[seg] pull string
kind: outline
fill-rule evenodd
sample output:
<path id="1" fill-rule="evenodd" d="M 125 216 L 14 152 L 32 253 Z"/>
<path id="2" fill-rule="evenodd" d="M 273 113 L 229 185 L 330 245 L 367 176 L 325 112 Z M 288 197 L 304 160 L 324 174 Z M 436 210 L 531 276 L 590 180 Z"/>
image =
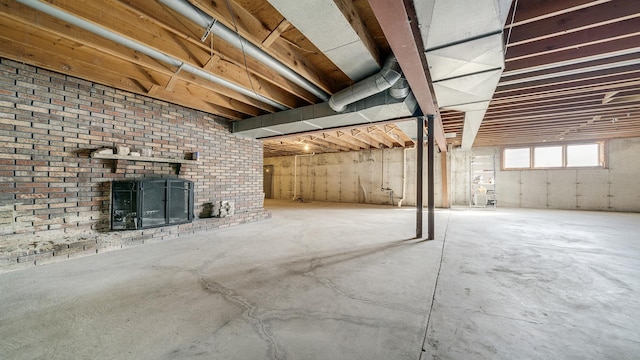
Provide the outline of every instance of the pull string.
<path id="1" fill-rule="evenodd" d="M 239 33 L 237 25 L 235 19 L 235 15 L 230 4 L 229 0 L 226 0 L 227 7 L 233 21 L 234 29 L 237 35 L 241 45 L 241 49 L 244 63 L 245 71 L 247 75 L 251 88 L 252 92 L 258 97 L 262 97 L 262 95 L 258 94 L 256 91 L 248 69 L 247 59 L 245 51 L 245 43 Z"/>

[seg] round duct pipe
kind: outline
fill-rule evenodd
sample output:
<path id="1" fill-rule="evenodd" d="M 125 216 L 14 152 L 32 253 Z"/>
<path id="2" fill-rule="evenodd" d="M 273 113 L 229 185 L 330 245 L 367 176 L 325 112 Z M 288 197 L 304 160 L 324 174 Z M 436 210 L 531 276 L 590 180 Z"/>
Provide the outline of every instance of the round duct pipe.
<path id="1" fill-rule="evenodd" d="M 398 99 L 403 99 L 408 96 L 410 89 L 408 82 L 404 77 L 402 77 L 389 89 L 389 93 L 393 98 Z"/>
<path id="2" fill-rule="evenodd" d="M 295 72 L 270 55 L 247 40 L 212 17 L 195 7 L 185 0 L 158 0 L 163 4 L 199 25 L 205 28 L 213 34 L 219 37 L 228 43 L 244 52 L 250 56 L 266 65 L 284 77 L 310 92 L 324 101 L 328 100 L 328 96 L 323 90 Z"/>
<path id="3" fill-rule="evenodd" d="M 396 58 L 392 54 L 385 62 L 382 69 L 377 73 L 369 77 L 334 94 L 329 100 L 329 105 L 335 112 L 341 112 L 345 110 L 348 105 L 381 92 L 393 86 L 402 76 L 401 70 Z"/>
<path id="4" fill-rule="evenodd" d="M 274 101 L 225 79 L 217 76 L 195 67 L 169 55 L 154 49 L 148 46 L 113 32 L 107 29 L 63 11 L 45 3 L 35 0 L 17 0 L 18 2 L 83 29 L 119 44 L 130 48 L 157 60 L 178 67 L 182 70 L 230 89 L 252 98 L 263 102 L 281 110 L 288 108 Z"/>

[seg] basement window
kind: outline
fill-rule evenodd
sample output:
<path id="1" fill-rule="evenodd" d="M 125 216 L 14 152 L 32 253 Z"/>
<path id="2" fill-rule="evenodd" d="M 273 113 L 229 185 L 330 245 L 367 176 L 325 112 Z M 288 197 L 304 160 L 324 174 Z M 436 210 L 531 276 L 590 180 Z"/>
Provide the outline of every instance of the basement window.
<path id="1" fill-rule="evenodd" d="M 502 167 L 505 170 L 534 169 L 546 169 L 596 167 L 605 167 L 604 145 L 604 141 L 579 143 L 537 146 L 534 145 L 525 147 L 503 148 Z"/>
<path id="2" fill-rule="evenodd" d="M 544 168 L 563 167 L 563 146 L 549 146 L 547 147 L 533 147 L 534 153 L 534 168 Z"/>
<path id="3" fill-rule="evenodd" d="M 531 154 L 531 150 L 528 146 L 527 148 L 510 148 L 504 149 L 503 164 L 505 169 L 511 169 L 530 168 Z"/>
<path id="4" fill-rule="evenodd" d="M 600 149 L 599 144 L 593 144 L 567 145 L 567 167 L 576 167 L 589 166 L 587 167 L 601 166 L 601 162 Z"/>

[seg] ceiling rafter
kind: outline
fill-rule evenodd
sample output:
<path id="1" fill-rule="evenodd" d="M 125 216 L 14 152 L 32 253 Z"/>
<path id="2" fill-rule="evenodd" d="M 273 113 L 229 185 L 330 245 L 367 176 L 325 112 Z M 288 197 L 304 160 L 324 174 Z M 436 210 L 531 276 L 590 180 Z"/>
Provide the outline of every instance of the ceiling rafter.
<path id="1" fill-rule="evenodd" d="M 84 48 L 91 48 L 96 51 L 87 62 L 95 62 L 95 58 L 113 56 L 130 63 L 136 64 L 146 69 L 164 74 L 168 78 L 174 75 L 187 82 L 192 83 L 219 94 L 227 100 L 233 98 L 251 107 L 240 105 L 240 110 L 252 115 L 258 112 L 250 109 L 259 107 L 265 110 L 275 111 L 274 108 L 256 100 L 247 97 L 200 78 L 185 73 L 177 74 L 177 68 L 164 64 L 126 47 L 107 41 L 99 36 L 60 21 L 44 14 L 37 15 L 21 4 L 12 4 L 8 11 L 4 12 L 0 15 L 8 18 L 15 24 L 20 24 L 22 31 L 15 29 L 16 33 L 9 40 L 22 37 L 23 34 L 33 28 L 41 31 L 43 35 L 38 34 L 37 37 L 46 38 L 50 33 L 61 38 L 69 39 L 77 44 L 82 43 Z M 78 55 L 74 54 L 81 48 L 70 47 L 65 51 L 58 49 L 61 55 L 68 52 L 67 58 L 76 59 Z M 49 43 L 45 42 L 40 44 L 37 49 L 45 50 Z M 126 63 L 119 69 L 125 74 Z M 60 68 L 55 68 L 51 70 L 60 70 Z M 78 77 L 82 74 L 74 74 Z M 31 45 L 35 42 L 30 40 Z"/>
<path id="2" fill-rule="evenodd" d="M 518 32 L 512 32 L 510 37 L 508 46 L 511 47 L 524 44 L 547 39 L 558 36 L 569 35 L 576 32 L 587 30 L 592 30 L 593 35 L 598 35 L 592 29 L 621 22 L 622 21 L 639 17 L 640 9 L 637 2 L 629 2 L 623 6 L 612 6 L 608 0 L 600 2 L 591 2 L 591 5 L 583 8 L 574 8 L 570 11 L 571 8 L 566 8 L 567 12 L 528 23 L 529 24 L 521 24 L 515 23 L 513 28 L 518 28 Z M 566 0 L 557 3 L 561 6 L 566 6 Z M 519 8 L 516 12 L 517 17 L 523 9 Z M 519 3 L 519 7 L 527 3 L 523 1 Z M 509 26 L 505 31 L 508 33 Z"/>
<path id="3" fill-rule="evenodd" d="M 255 99 L 246 92 L 223 86 L 179 68 L 180 61 L 282 104 L 296 108 L 321 101 L 317 97 L 240 50 L 218 36 L 210 36 L 201 41 L 205 29 L 157 1 L 115 0 L 41 0 L 42 4 L 53 6 L 166 54 L 177 61 L 169 64 L 47 15 L 13 0 L 0 0 L 0 56 L 136 93 L 201 110 L 233 121 L 277 111 L 276 107 Z M 473 146 L 583 139 L 603 139 L 625 136 L 640 136 L 640 30 L 640 2 L 619 0 L 531 0 L 518 2 L 514 24 L 505 26 L 504 39 L 508 36 L 505 69 Z M 384 0 L 338 0 L 339 11 L 371 49 L 380 49 L 384 58 L 393 50 L 410 80 L 427 78 L 426 82 L 410 84 L 423 110 L 435 106 L 428 81 L 427 64 L 422 56 L 412 1 L 392 2 Z M 263 49 L 312 82 L 322 81 L 333 91 L 353 83 L 334 63 L 266 0 L 231 0 L 231 4 L 239 30 L 253 44 Z M 311 131 L 308 138 L 310 151 L 351 151 L 412 145 L 413 141 L 395 125 L 395 119 L 373 127 L 369 125 Z M 442 134 L 449 133 L 444 144 L 459 146 L 463 130 L 464 112 L 443 110 L 435 119 Z M 235 28 L 225 0 L 188 0 L 231 28 Z M 301 143 L 282 138 L 265 141 L 265 154 L 305 153 Z"/>
<path id="4" fill-rule="evenodd" d="M 66 69 L 66 71 L 76 76 L 101 83 L 117 84 L 119 88 L 136 93 L 147 95 L 152 86 L 160 84 L 149 83 L 148 79 L 139 78 L 135 80 L 122 74 L 131 73 L 139 73 L 139 69 L 130 63 L 114 57 L 109 58 L 103 57 L 100 65 L 95 65 L 93 61 L 95 56 L 85 47 L 72 48 L 72 42 L 66 47 L 70 52 L 66 55 L 60 54 L 60 50 L 66 46 L 61 38 L 48 40 L 46 36 L 38 35 L 29 36 L 28 29 L 7 28 L 0 24 L 0 39 L 2 39 L 2 46 L 0 46 L 0 54 L 7 57 L 28 59 L 31 63 L 41 67 L 53 70 Z M 218 114 L 234 119 L 238 119 L 244 116 L 239 112 L 231 109 L 235 108 L 228 103 L 228 99 L 216 94 L 208 94 L 202 90 L 200 95 L 209 97 L 211 102 L 216 103 Z M 155 90 L 156 96 L 167 101 L 188 104 L 192 107 L 199 108 L 199 102 L 177 92 L 168 92 L 161 87 Z M 22 39 L 30 39 L 29 42 L 37 46 L 15 43 L 10 38 L 13 31 L 19 31 Z M 40 42 L 49 43 L 58 41 L 58 51 L 48 51 L 39 46 Z"/>
<path id="5" fill-rule="evenodd" d="M 268 47 L 275 42 L 276 39 L 279 38 L 282 33 L 288 29 L 291 25 L 291 24 L 288 20 L 284 19 L 282 19 L 282 20 L 279 24 L 261 43 L 263 47 Z"/>
<path id="6" fill-rule="evenodd" d="M 333 0 L 343 14 L 363 43 L 373 58 L 380 64 L 380 55 L 377 46 L 365 26 L 353 2 L 348 0 Z"/>
<path id="7" fill-rule="evenodd" d="M 128 0 L 119 0 L 132 11 L 141 16 L 146 17 L 155 24 L 165 29 L 195 46 L 200 47 L 204 52 L 209 54 L 209 59 L 202 68 L 205 69 L 216 61 L 226 60 L 239 68 L 244 68 L 246 60 L 246 69 L 256 76 L 304 100 L 309 104 L 314 103 L 316 99 L 314 95 L 251 57 L 244 57 L 241 51 L 216 37 L 211 37 L 203 43 L 200 38 L 204 32 L 202 28 L 182 18 L 157 2 L 144 2 L 144 6 L 139 2 Z"/>
<path id="8" fill-rule="evenodd" d="M 257 19 L 253 15 L 231 0 L 191 0 L 191 2 L 203 11 L 233 30 L 237 25 L 237 31 L 248 40 L 257 46 L 261 46 L 263 41 L 271 32 Z M 272 56 L 298 73 L 302 75 L 310 81 L 328 93 L 333 93 L 336 89 L 334 85 L 327 81 L 328 79 L 321 77 L 319 71 L 302 56 L 297 49 L 287 42 L 281 40 L 281 38 L 277 38 L 270 46 L 264 49 Z M 228 10 L 227 2 L 230 6 L 236 19 L 234 22 Z"/>
<path id="9" fill-rule="evenodd" d="M 363 149 L 358 145 L 357 145 L 353 142 L 349 142 L 348 140 L 339 138 L 326 133 L 323 133 L 323 139 L 334 144 L 342 147 L 343 149 L 347 149 L 347 151 L 355 151 Z"/>

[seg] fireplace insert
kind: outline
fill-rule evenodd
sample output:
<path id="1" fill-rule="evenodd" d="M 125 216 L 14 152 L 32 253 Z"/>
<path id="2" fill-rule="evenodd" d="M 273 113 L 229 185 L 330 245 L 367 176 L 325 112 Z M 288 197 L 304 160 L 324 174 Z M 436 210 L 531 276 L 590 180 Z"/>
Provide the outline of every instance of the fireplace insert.
<path id="1" fill-rule="evenodd" d="M 186 180 L 170 178 L 156 178 L 152 179 L 117 181 L 112 182 L 112 193 L 111 230 L 120 230 L 140 229 L 178 224 L 191 222 L 193 218 L 193 201 L 194 195 L 193 182 Z"/>

